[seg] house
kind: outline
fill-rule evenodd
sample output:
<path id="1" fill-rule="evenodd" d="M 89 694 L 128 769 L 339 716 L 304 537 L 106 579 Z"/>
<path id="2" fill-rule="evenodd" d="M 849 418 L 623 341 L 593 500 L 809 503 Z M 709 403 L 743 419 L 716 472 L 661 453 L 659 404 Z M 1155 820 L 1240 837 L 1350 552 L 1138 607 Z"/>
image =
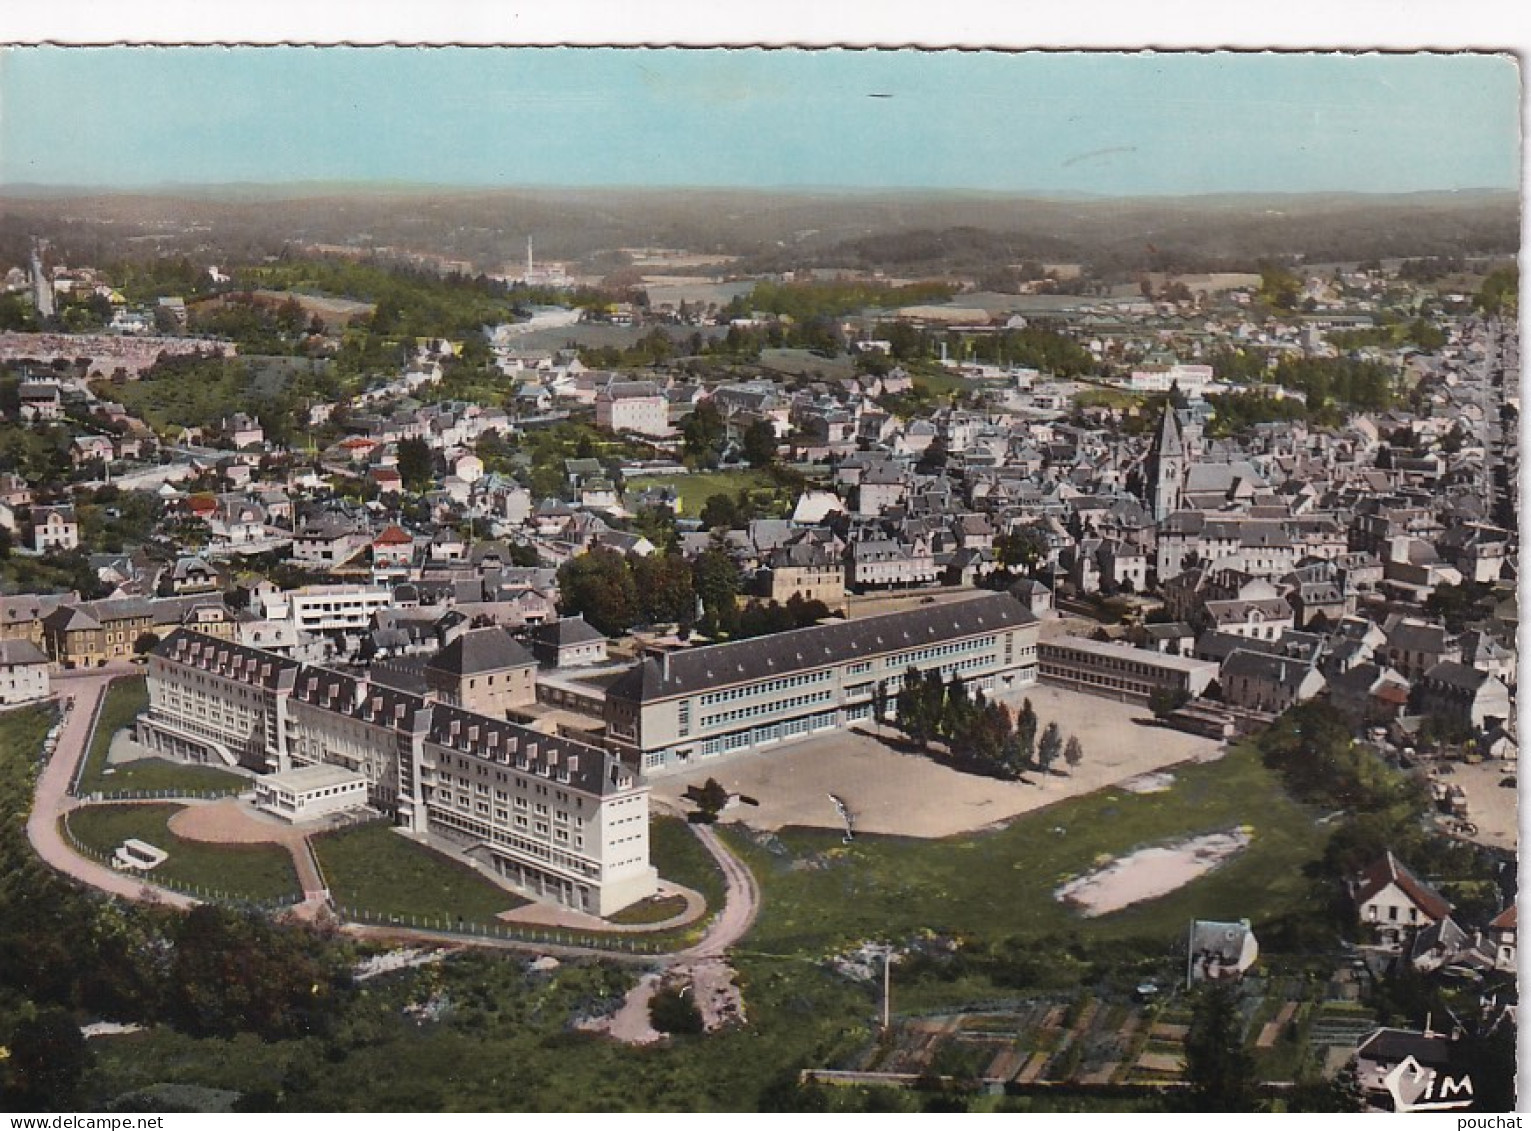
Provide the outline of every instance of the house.
<path id="1" fill-rule="evenodd" d="M 1259 946 L 1248 919 L 1236 922 L 1192 921 L 1188 937 L 1187 978 L 1188 988 L 1196 981 L 1225 981 L 1238 979 L 1253 966 L 1258 957 Z"/>
<path id="2" fill-rule="evenodd" d="M 370 550 L 374 571 L 407 571 L 413 563 L 414 551 L 414 538 L 397 525 L 389 525 L 372 540 Z"/>
<path id="3" fill-rule="evenodd" d="M 532 634 L 532 653 L 542 665 L 554 668 L 578 667 L 604 663 L 608 660 L 607 637 L 585 621 L 582 613 L 569 617 L 564 617 L 538 626 Z"/>
<path id="4" fill-rule="evenodd" d="M 369 544 L 368 534 L 338 516 L 326 515 L 305 525 L 297 532 L 293 545 L 293 554 L 297 561 L 326 568 L 331 568 L 349 561 Z"/>
<path id="5" fill-rule="evenodd" d="M 248 447 L 263 445 L 265 440 L 263 428 L 258 420 L 243 413 L 237 413 L 224 421 L 223 428 L 235 450 L 242 450 Z"/>
<path id="6" fill-rule="evenodd" d="M 425 679 L 431 695 L 445 703 L 502 720 L 508 710 L 536 703 L 535 674 L 538 660 L 499 626 L 464 631 L 425 663 Z"/>
<path id="7" fill-rule="evenodd" d="M 160 596 L 177 596 L 191 594 L 218 592 L 222 587 L 224 579 L 220 572 L 201 557 L 183 554 L 169 568 L 161 572 L 157 588 Z"/>
<path id="8" fill-rule="evenodd" d="M 109 462 L 114 458 L 114 446 L 111 437 L 99 435 L 75 436 L 71 443 L 70 458 L 74 466 L 81 467 L 96 461 Z"/>
<path id="9" fill-rule="evenodd" d="M 1387 639 L 1383 652 L 1388 664 L 1412 680 L 1444 660 L 1457 658 L 1460 653 L 1448 644 L 1446 631 L 1442 626 L 1411 618 L 1402 618 L 1387 629 Z"/>
<path id="10" fill-rule="evenodd" d="M 1452 661 L 1444 661 L 1433 666 L 1415 681 L 1411 695 L 1411 706 L 1420 713 L 1442 719 L 1459 731 L 1482 731 L 1497 723 L 1504 723 L 1511 718 L 1513 710 L 1509 690 L 1503 681 L 1487 672 Z"/>
<path id="11" fill-rule="evenodd" d="M 73 506 L 69 505 L 34 507 L 32 511 L 33 535 L 33 549 L 40 554 L 56 551 L 71 551 L 79 547 L 79 526 Z"/>
<path id="12" fill-rule="evenodd" d="M 1385 1110 L 1396 1111 L 1417 1100 L 1426 1089 L 1438 1100 L 1451 1100 L 1464 1085 L 1469 1089 L 1460 1099 L 1470 1095 L 1470 1086 L 1461 1084 L 1470 1076 L 1470 1068 L 1461 1064 L 1458 1046 L 1445 1034 L 1426 1030 L 1422 1032 L 1392 1028 L 1378 1028 L 1361 1040 L 1356 1049 L 1357 1079 L 1368 1103 Z"/>
<path id="13" fill-rule="evenodd" d="M 1271 654 L 1241 647 L 1232 651 L 1222 663 L 1219 679 L 1224 701 L 1230 705 L 1276 715 L 1293 705 L 1311 699 L 1325 688 L 1325 678 L 1313 665 L 1281 654 Z"/>
<path id="14" fill-rule="evenodd" d="M 61 389 L 55 382 L 22 381 L 18 390 L 21 419 L 25 422 L 52 422 L 64 419 L 64 408 Z"/>
<path id="15" fill-rule="evenodd" d="M 1504 971 L 1515 971 L 1517 967 L 1517 905 L 1512 903 L 1488 924 L 1487 939 L 1491 947 L 1495 968 Z"/>
<path id="16" fill-rule="evenodd" d="M 806 537 L 800 537 L 771 551 L 764 571 L 767 581 L 766 594 L 772 600 L 784 605 L 795 596 L 804 601 L 819 601 L 832 610 L 843 609 L 846 605 L 844 564 L 830 546 Z"/>
<path id="17" fill-rule="evenodd" d="M 1389 851 L 1385 855 L 1350 882 L 1350 894 L 1361 924 L 1372 931 L 1384 944 L 1401 945 L 1406 936 L 1448 917 L 1452 907 L 1435 889 L 1421 880 Z"/>
<path id="18" fill-rule="evenodd" d="M 630 432 L 653 437 L 666 437 L 671 434 L 666 397 L 658 385 L 647 381 L 611 381 L 598 392 L 595 404 L 597 425 L 613 432 Z"/>
<path id="19" fill-rule="evenodd" d="M 31 641 L 16 639 L 0 640 L 0 706 L 11 706 L 46 698 L 51 694 L 48 657 Z"/>

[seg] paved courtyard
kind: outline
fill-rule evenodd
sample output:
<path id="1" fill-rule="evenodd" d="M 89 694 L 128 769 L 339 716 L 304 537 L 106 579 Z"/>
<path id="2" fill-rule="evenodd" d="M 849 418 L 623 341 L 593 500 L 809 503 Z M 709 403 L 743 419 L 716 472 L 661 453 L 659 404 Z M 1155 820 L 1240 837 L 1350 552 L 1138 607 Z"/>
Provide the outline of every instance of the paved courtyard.
<path id="1" fill-rule="evenodd" d="M 1461 786 L 1468 799 L 1468 818 L 1479 830 L 1470 839 L 1483 844 L 1504 849 L 1515 849 L 1518 843 L 1518 790 L 1505 784 L 1509 778 L 1503 761 L 1489 759 L 1474 765 L 1455 763 L 1452 774 L 1441 779 L 1448 784 Z"/>
<path id="2" fill-rule="evenodd" d="M 653 779 L 655 797 L 678 804 L 686 787 L 713 777 L 732 791 L 756 798 L 760 806 L 737 806 L 722 817 L 769 830 L 791 825 L 834 828 L 844 827 L 830 795 L 843 799 L 853 814 L 857 831 L 935 838 L 982 828 L 1054 802 L 1178 763 L 1218 757 L 1221 744 L 1152 725 L 1147 709 L 1039 685 L 1027 691 L 1043 727 L 1051 720 L 1080 739 L 1085 756 L 1077 770 L 1045 776 L 1033 771 L 1024 782 L 1007 782 L 948 769 L 928 756 L 891 749 L 872 734 L 845 732 L 707 762 L 681 773 Z"/>

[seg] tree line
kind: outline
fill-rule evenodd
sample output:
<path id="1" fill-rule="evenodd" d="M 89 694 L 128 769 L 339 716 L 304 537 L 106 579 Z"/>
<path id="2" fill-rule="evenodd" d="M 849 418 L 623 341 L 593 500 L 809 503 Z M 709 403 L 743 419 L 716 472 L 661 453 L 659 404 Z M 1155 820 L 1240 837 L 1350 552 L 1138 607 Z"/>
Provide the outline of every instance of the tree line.
<path id="1" fill-rule="evenodd" d="M 1072 770 L 1083 761 L 1083 748 L 1076 735 L 1065 738 L 1056 721 L 1042 727 L 1029 697 L 1014 714 L 1003 704 L 987 698 L 981 688 L 971 692 L 958 674 L 944 681 L 938 668 L 922 672 L 912 666 L 902 679 L 899 691 L 891 697 L 886 681 L 879 682 L 873 693 L 873 713 L 880 727 L 890 721 L 922 750 L 928 750 L 932 739 L 945 743 L 950 759 L 966 768 L 1008 780 L 1017 780 L 1030 768 L 1049 774 L 1060 759 Z M 890 720 L 889 705 L 897 709 Z"/>

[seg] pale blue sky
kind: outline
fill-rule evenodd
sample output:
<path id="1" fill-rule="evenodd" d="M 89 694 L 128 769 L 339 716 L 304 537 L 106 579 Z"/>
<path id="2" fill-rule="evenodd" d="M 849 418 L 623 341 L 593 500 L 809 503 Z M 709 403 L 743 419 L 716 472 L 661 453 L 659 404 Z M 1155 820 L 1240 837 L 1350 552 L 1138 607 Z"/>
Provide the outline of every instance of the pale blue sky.
<path id="1" fill-rule="evenodd" d="M 1126 195 L 1250 191 L 1399 191 L 1516 187 L 1520 175 L 1518 69 L 1511 58 L 1484 56 L 1162 55 L 548 49 L 130 48 L 15 48 L 0 57 L 0 184 L 135 186 L 331 180 L 477 185 L 551 185 L 938 188 Z"/>

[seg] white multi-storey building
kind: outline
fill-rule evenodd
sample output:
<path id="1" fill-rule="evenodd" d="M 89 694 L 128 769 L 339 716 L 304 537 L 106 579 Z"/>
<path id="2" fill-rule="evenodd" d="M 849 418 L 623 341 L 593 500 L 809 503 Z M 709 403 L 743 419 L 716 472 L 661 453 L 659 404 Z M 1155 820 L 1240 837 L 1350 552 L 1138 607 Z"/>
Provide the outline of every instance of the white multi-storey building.
<path id="1" fill-rule="evenodd" d="M 622 382 L 614 381 L 598 391 L 595 403 L 597 425 L 615 432 L 629 432 L 656 437 L 666 437 L 673 433 L 668 421 L 667 402 L 662 390 L 654 382 Z"/>
<path id="2" fill-rule="evenodd" d="M 315 634 L 342 632 L 357 633 L 369 630 L 374 612 L 392 605 L 392 594 L 386 586 L 333 584 L 309 586 L 293 590 L 274 590 L 260 595 L 261 613 L 266 619 L 291 621 L 301 633 Z"/>
<path id="3" fill-rule="evenodd" d="M 407 828 L 479 862 L 518 892 L 603 917 L 656 892 L 658 879 L 648 860 L 648 790 L 634 770 L 611 753 L 340 673 L 192 632 L 176 632 L 151 654 L 148 668 L 149 709 L 139 718 L 138 737 L 152 751 L 202 762 L 238 764 L 267 773 L 320 765 L 339 767 L 366 777 L 369 802 Z"/>
<path id="4" fill-rule="evenodd" d="M 648 775 L 694 766 L 720 755 L 765 748 L 871 717 L 879 687 L 887 694 L 890 715 L 908 669 L 960 676 L 972 687 L 1000 697 L 1031 685 L 1036 679 L 1038 620 L 1009 594 L 993 593 L 892 614 L 821 625 L 742 641 L 694 648 L 641 661 L 607 689 L 605 706 L 608 742 Z"/>

